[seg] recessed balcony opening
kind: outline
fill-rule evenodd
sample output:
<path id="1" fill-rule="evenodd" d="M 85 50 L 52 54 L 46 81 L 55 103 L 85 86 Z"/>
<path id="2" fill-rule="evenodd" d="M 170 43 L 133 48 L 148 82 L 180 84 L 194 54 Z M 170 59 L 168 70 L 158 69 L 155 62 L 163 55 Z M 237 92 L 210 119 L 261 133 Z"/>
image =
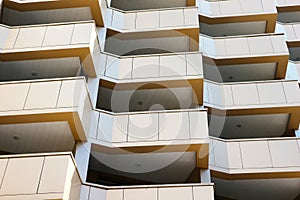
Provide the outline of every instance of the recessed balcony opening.
<path id="1" fill-rule="evenodd" d="M 0 124 L 0 154 L 8 154 L 31 153 L 54 152 L 72 151 L 75 143 L 72 133 L 69 126 L 68 122 L 60 121 L 62 122 L 47 122 L 35 123 L 13 124 Z"/>
<path id="2" fill-rule="evenodd" d="M 300 11 L 297 11 L 293 12 L 278 12 L 278 16 L 277 20 L 283 23 L 289 23 L 300 22 Z"/>
<path id="3" fill-rule="evenodd" d="M 225 82 L 232 82 L 253 81 L 274 80 L 276 76 L 277 67 L 277 63 L 269 63 L 247 64 L 226 65 L 222 65 L 219 66 L 206 63 L 204 63 L 204 75 L 205 79 L 220 83 Z"/>
<path id="4" fill-rule="evenodd" d="M 138 185 L 163 184 L 186 183 L 200 182 L 200 174 L 198 177 L 193 171 L 197 170 L 196 165 L 196 157 L 195 152 L 183 152 L 161 153 L 140 153 L 118 154 L 106 154 L 99 151 L 92 151 L 89 162 L 87 178 L 87 182 L 104 185 L 113 186 Z"/>
<path id="5" fill-rule="evenodd" d="M 226 139 L 232 139 L 255 138 L 263 138 L 278 137 L 287 136 L 287 128 L 290 118 L 290 113 L 284 114 L 271 114 L 249 115 L 227 116 L 223 116 L 209 115 L 209 134 L 212 136 L 221 138 Z"/>
<path id="6" fill-rule="evenodd" d="M 225 36 L 244 35 L 257 34 L 261 34 L 266 32 L 266 30 L 267 22 L 265 21 L 242 22 L 227 23 L 217 24 L 208 24 L 200 21 L 200 33 L 203 34 L 214 37 Z"/>
<path id="7" fill-rule="evenodd" d="M 116 55 L 125 56 L 137 55 L 154 54 L 160 54 L 178 52 L 185 52 L 198 51 L 199 46 L 198 43 L 198 37 L 193 37 L 197 34 L 192 34 L 197 30 L 191 29 L 186 30 L 175 30 L 153 31 L 144 32 L 128 33 L 119 33 L 108 30 L 108 32 L 105 44 L 105 51 Z"/>
<path id="8" fill-rule="evenodd" d="M 295 61 L 300 61 L 300 47 L 291 47 L 289 48 L 290 56 L 290 60 Z"/>
<path id="9" fill-rule="evenodd" d="M 195 6 L 195 1 L 193 0 L 163 0 L 165 1 L 158 0 L 154 0 L 150 1 L 146 0 L 132 0 L 128 1 L 120 0 L 111 0 L 111 7 L 126 11 L 141 10 L 153 9 L 172 8 L 180 7 Z"/>
<path id="10" fill-rule="evenodd" d="M 116 112 L 126 112 L 160 110 L 185 109 L 191 108 L 194 106 L 193 101 L 193 92 L 192 88 L 188 87 L 180 87 L 168 88 L 163 85 L 151 83 L 147 84 L 131 89 L 120 89 L 122 85 L 118 86 L 118 85 L 114 88 L 109 88 L 101 86 L 101 80 L 98 94 L 98 98 L 96 108 Z"/>
<path id="11" fill-rule="evenodd" d="M 92 20 L 93 18 L 89 7 L 70 8 L 58 9 L 44 10 L 23 11 L 19 11 L 4 7 L 2 13 L 2 23 L 7 25 L 14 26 L 26 25 L 43 24 L 55 23 L 68 22 L 81 21 Z"/>
<path id="12" fill-rule="evenodd" d="M 17 81 L 28 80 L 41 79 L 60 78 L 69 77 L 84 76 L 84 74 L 81 66 L 80 59 L 73 57 L 74 58 L 69 58 L 47 59 L 34 60 L 14 61 L 0 62 L 0 82 L 9 81 Z"/>

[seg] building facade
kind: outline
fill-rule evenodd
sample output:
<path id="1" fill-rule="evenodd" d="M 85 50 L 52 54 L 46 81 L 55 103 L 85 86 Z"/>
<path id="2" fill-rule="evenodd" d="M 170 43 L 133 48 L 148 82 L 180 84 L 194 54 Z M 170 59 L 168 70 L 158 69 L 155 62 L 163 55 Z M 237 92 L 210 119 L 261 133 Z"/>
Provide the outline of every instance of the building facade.
<path id="1" fill-rule="evenodd" d="M 298 132 L 300 120 L 300 0 L 166 0 L 162 1 L 154 0 L 0 0 L 0 200 L 60 199 L 65 200 L 173 200 L 280 199 L 300 199 L 300 141 Z"/>

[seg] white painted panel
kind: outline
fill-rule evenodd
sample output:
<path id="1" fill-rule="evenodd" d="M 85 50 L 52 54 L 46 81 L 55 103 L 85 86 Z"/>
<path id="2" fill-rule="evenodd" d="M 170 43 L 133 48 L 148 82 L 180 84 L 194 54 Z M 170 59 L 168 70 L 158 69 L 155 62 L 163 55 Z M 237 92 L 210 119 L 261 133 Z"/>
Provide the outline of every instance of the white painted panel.
<path id="1" fill-rule="evenodd" d="M 15 44 L 15 48 L 22 48 L 37 47 L 41 47 L 43 42 L 44 36 L 46 31 L 46 27 L 28 27 L 26 28 L 21 28 Z"/>
<path id="2" fill-rule="evenodd" d="M 273 49 L 271 41 L 269 37 L 249 37 L 248 40 L 249 47 L 251 55 L 252 54 L 264 54 L 273 53 Z M 251 4 L 252 4 L 252 2 L 248 2 Z"/>
<path id="3" fill-rule="evenodd" d="M 128 140 L 131 141 L 153 141 L 158 140 L 158 133 L 159 129 L 158 124 L 158 116 L 157 112 L 152 114 L 142 114 L 130 115 L 129 118 L 129 127 Z"/>
<path id="4" fill-rule="evenodd" d="M 271 39 L 274 52 L 275 53 L 287 53 L 289 52 L 287 46 L 283 35 L 279 35 L 277 36 L 270 36 Z"/>
<path id="5" fill-rule="evenodd" d="M 238 142 L 228 142 L 227 144 L 226 142 L 227 150 L 228 160 L 228 164 L 230 169 L 235 168 L 241 169 L 242 168 L 242 164 L 240 151 L 240 147 Z"/>
<path id="6" fill-rule="evenodd" d="M 8 159 L 0 159 L 0 189 L 2 185 L 2 179 L 3 181 L 4 176 L 8 161 Z"/>
<path id="7" fill-rule="evenodd" d="M 176 200 L 193 200 L 193 194 L 192 187 L 178 187 L 174 188 L 160 188 L 158 189 L 159 195 L 158 199 L 161 200 L 171 200 L 169 199 Z"/>
<path id="8" fill-rule="evenodd" d="M 207 113 L 205 112 L 189 112 L 190 131 L 191 138 L 194 139 L 201 139 L 208 138 L 208 130 Z"/>
<path id="9" fill-rule="evenodd" d="M 119 59 L 109 56 L 108 57 L 106 71 L 106 73 L 105 74 L 110 77 L 118 79 L 122 79 L 131 78 L 132 66 L 132 58 Z"/>
<path id="10" fill-rule="evenodd" d="M 184 24 L 184 14 L 183 9 L 177 9 L 175 10 L 168 10 L 160 11 L 160 27 L 177 26 L 183 26 Z"/>
<path id="11" fill-rule="evenodd" d="M 203 68 L 202 55 L 200 54 L 188 54 L 186 55 L 187 65 L 187 75 L 202 75 L 203 73 Z"/>
<path id="12" fill-rule="evenodd" d="M 262 1 L 260 0 L 250 0 L 252 1 L 246 0 L 239 0 L 240 4 L 241 4 L 241 8 L 243 13 L 259 13 L 263 12 Z"/>
<path id="13" fill-rule="evenodd" d="M 184 9 L 184 23 L 186 26 L 191 25 L 198 25 L 199 23 L 198 17 L 198 13 L 197 9 Z"/>
<path id="14" fill-rule="evenodd" d="M 163 76 L 182 76 L 186 74 L 186 60 L 184 56 L 180 55 L 174 55 L 170 56 L 161 56 L 160 59 L 160 75 Z"/>
<path id="15" fill-rule="evenodd" d="M 264 11 L 267 12 L 271 12 L 275 13 L 277 12 L 275 4 L 275 1 L 273 0 L 263 0 L 262 2 Z"/>
<path id="16" fill-rule="evenodd" d="M 73 33 L 72 37 L 71 44 L 81 44 L 90 43 L 92 38 L 91 39 L 92 33 L 94 30 L 95 32 L 94 27 L 96 26 L 92 23 L 84 23 L 82 24 L 75 24 Z"/>
<path id="17" fill-rule="evenodd" d="M 227 106 L 232 106 L 233 104 L 233 100 L 231 87 L 230 85 L 226 85 L 220 86 L 221 85 L 212 84 L 207 82 L 207 83 L 204 84 L 207 85 L 210 98 L 211 102 L 208 102 L 216 105 Z"/>
<path id="18" fill-rule="evenodd" d="M 140 200 L 142 196 L 143 200 L 157 200 L 157 189 L 155 188 L 141 188 L 139 189 L 125 189 L 124 192 L 124 200 Z"/>
<path id="19" fill-rule="evenodd" d="M 55 108 L 57 103 L 58 98 L 59 90 L 61 86 L 61 81 L 55 81 L 51 82 L 42 82 L 32 83 L 30 87 L 26 103 L 25 104 L 25 109 L 45 108 Z"/>
<path id="20" fill-rule="evenodd" d="M 106 200 L 123 200 L 123 190 L 121 190 L 117 189 L 119 190 L 107 190 L 106 195 Z M 99 199 L 99 197 L 96 199 L 94 200 L 97 200 Z"/>
<path id="21" fill-rule="evenodd" d="M 136 13 L 127 13 L 125 14 L 114 10 L 113 13 L 113 19 L 112 26 L 121 29 L 126 29 L 124 30 L 131 29 L 135 29 L 136 27 L 135 28 Z"/>
<path id="22" fill-rule="evenodd" d="M 82 185 L 81 188 L 80 194 L 80 198 L 78 199 L 83 200 L 89 200 L 90 199 L 89 196 L 90 186 L 84 185 Z"/>
<path id="23" fill-rule="evenodd" d="M 189 117 L 187 112 L 178 112 L 176 113 L 159 113 L 159 132 L 160 130 L 159 136 L 159 140 L 169 140 L 184 139 L 188 139 L 190 138 L 189 129 Z"/>
<path id="24" fill-rule="evenodd" d="M 9 36 L 10 32 L 10 29 L 6 27 L 0 26 L 0 49 L 4 49 L 5 44 L 8 36 Z"/>
<path id="25" fill-rule="evenodd" d="M 214 151 L 213 149 L 215 145 L 215 140 L 211 139 L 209 139 L 209 165 L 215 166 L 216 165 L 215 160 Z"/>
<path id="26" fill-rule="evenodd" d="M 232 91 L 234 103 L 236 105 L 248 105 L 259 104 L 259 99 L 257 89 L 255 84 L 240 84 L 236 85 L 232 85 Z"/>
<path id="27" fill-rule="evenodd" d="M 288 103 L 292 103 L 299 102 L 300 100 L 300 92 L 299 87 L 297 81 L 293 82 L 284 82 L 282 83 L 283 85 L 285 95 Z"/>
<path id="28" fill-rule="evenodd" d="M 214 194 L 213 187 L 205 187 L 201 186 L 197 187 L 198 186 L 194 187 L 196 186 L 193 187 L 193 191 L 194 195 L 193 193 L 194 200 L 202 199 L 205 200 L 214 200 Z"/>
<path id="29" fill-rule="evenodd" d="M 240 145 L 242 157 L 243 167 L 246 168 L 261 168 L 272 167 L 272 164 L 270 155 L 269 151 L 268 142 L 266 141 L 250 141 L 248 142 L 241 142 Z"/>
<path id="30" fill-rule="evenodd" d="M 43 157 L 31 157 L 27 158 L 15 158 L 9 159 L 9 161 L 0 191 L 0 195 L 19 194 L 33 194 L 37 192 L 39 181 L 44 159 Z"/>
<path id="31" fill-rule="evenodd" d="M 249 55 L 250 53 L 248 43 L 248 39 L 246 38 L 233 38 L 229 39 L 225 39 L 226 52 L 228 56 L 235 55 Z"/>
<path id="32" fill-rule="evenodd" d="M 1 95 L 0 102 L 0 111 L 18 110 L 22 110 L 24 107 L 25 102 L 28 92 L 30 84 L 28 83 L 24 84 L 14 84 L 0 85 L 0 97 Z"/>
<path id="33" fill-rule="evenodd" d="M 227 151 L 227 147 L 225 142 L 215 141 L 213 148 L 212 146 L 213 150 L 215 159 L 215 165 L 219 167 L 225 168 L 229 168 L 228 157 Z"/>
<path id="34" fill-rule="evenodd" d="M 220 7 L 221 13 L 221 14 L 226 15 L 231 15 L 241 13 L 241 8 L 240 1 L 238 0 L 231 0 L 229 1 L 218 1 Z"/>
<path id="35" fill-rule="evenodd" d="M 89 200 L 99 200 L 101 199 L 106 200 L 106 197 L 107 191 L 104 189 L 93 187 L 91 187 L 90 190 L 89 196 Z"/>
<path id="36" fill-rule="evenodd" d="M 258 90 L 259 96 L 261 103 L 267 103 L 265 104 L 272 103 L 286 103 L 285 94 L 283 90 L 283 87 L 281 83 L 265 83 L 261 84 L 257 84 L 257 88 Z"/>
<path id="37" fill-rule="evenodd" d="M 67 172 L 69 163 L 72 162 L 70 156 L 66 155 L 64 156 L 53 156 L 45 157 L 44 166 L 42 171 L 41 180 L 40 180 L 38 193 L 63 193 L 65 189 L 66 184 Z"/>
<path id="38" fill-rule="evenodd" d="M 4 40 L 6 41 L 3 47 L 5 49 L 13 49 L 15 44 L 15 42 L 19 33 L 20 29 L 10 29 L 9 34 L 7 38 Z"/>
<path id="39" fill-rule="evenodd" d="M 133 59 L 133 63 L 132 78 L 137 78 L 154 77 L 158 77 L 159 75 L 159 67 L 160 69 L 159 61 L 159 57 L 137 57 Z"/>
<path id="40" fill-rule="evenodd" d="M 300 166 L 300 154 L 298 145 L 296 140 L 276 140 L 272 141 L 269 141 L 269 145 L 273 166 L 274 167 L 285 167 Z"/>
<path id="41" fill-rule="evenodd" d="M 73 31 L 74 25 L 60 25 L 58 26 L 48 26 L 46 32 L 43 44 L 43 46 L 64 45 L 70 44 Z"/>
<path id="42" fill-rule="evenodd" d="M 72 107 L 79 106 L 79 103 L 81 99 L 81 96 L 87 97 L 87 92 L 82 90 L 86 89 L 84 85 L 84 80 L 80 79 L 82 80 L 68 80 L 62 81 L 61 90 L 60 88 L 58 103 L 57 102 L 57 107 Z"/>
<path id="43" fill-rule="evenodd" d="M 111 142 L 125 142 L 127 139 L 127 131 L 128 117 L 127 115 L 113 116 L 108 114 L 102 113 L 100 113 L 100 116 L 98 128 L 98 132 L 97 139 L 98 139 Z"/>
<path id="44" fill-rule="evenodd" d="M 139 12 L 137 13 L 136 26 L 137 29 L 141 29 L 158 28 L 159 26 L 159 12 L 155 11 L 156 12 Z"/>

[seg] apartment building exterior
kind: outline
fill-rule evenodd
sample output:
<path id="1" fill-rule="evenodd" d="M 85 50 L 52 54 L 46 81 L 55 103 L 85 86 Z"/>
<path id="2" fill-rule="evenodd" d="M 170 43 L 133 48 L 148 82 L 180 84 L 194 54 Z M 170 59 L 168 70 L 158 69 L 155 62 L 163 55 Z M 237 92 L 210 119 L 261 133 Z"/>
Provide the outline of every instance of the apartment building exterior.
<path id="1" fill-rule="evenodd" d="M 280 199 L 300 199 L 300 141 L 298 132 L 300 120 L 300 2 L 296 0 L 229 0 L 220 1 L 200 0 L 168 0 L 162 1 L 126 0 L 0 0 L 1 11 L 0 44 L 0 200 L 47 199 L 80 200 L 145 200 Z"/>

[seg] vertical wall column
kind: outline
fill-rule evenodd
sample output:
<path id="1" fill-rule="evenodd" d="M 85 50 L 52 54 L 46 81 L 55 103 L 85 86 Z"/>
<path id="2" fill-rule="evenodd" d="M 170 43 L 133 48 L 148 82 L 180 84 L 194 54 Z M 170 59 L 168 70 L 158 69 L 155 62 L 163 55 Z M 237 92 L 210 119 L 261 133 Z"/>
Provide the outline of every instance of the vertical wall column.
<path id="1" fill-rule="evenodd" d="M 86 180 L 88 169 L 89 159 L 90 157 L 91 143 L 87 142 L 78 142 L 76 148 L 75 159 L 77 166 L 77 168 L 79 172 L 79 174 L 82 180 L 82 182 L 85 182 Z"/>

